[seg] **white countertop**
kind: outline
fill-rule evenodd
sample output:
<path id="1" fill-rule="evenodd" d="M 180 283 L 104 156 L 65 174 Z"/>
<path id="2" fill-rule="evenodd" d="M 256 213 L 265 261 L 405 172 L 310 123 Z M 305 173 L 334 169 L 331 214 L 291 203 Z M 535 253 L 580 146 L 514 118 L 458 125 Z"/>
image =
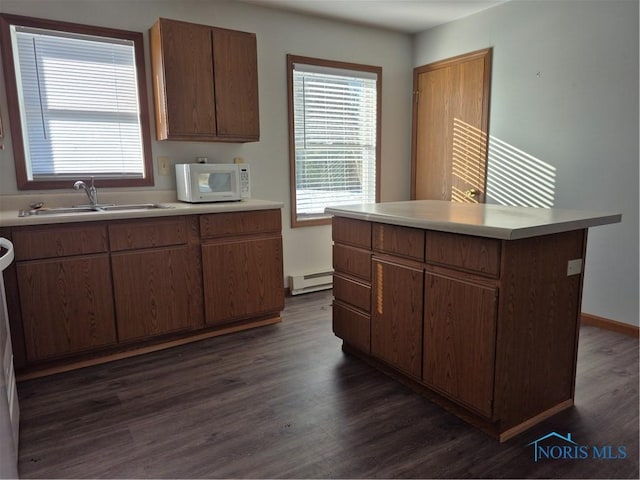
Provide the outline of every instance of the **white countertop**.
<path id="1" fill-rule="evenodd" d="M 588 211 L 504 206 L 500 205 L 461 203 L 433 200 L 410 201 L 352 205 L 327 208 L 326 213 L 337 216 L 403 226 L 508 240 L 520 239 L 620 222 L 622 215 L 615 213 L 607 213 Z"/>
<path id="2" fill-rule="evenodd" d="M 76 212 L 68 214 L 31 215 L 24 217 L 19 217 L 19 209 L 27 209 L 35 197 L 21 196 L 0 196 L 0 227 L 31 225 L 56 224 L 135 218 L 143 218 L 184 215 L 233 212 L 257 210 L 278 209 L 284 207 L 282 202 L 252 199 L 233 202 L 201 203 L 194 204 L 179 202 L 175 199 L 175 192 L 152 192 L 130 192 L 120 193 L 110 195 L 106 193 L 98 198 L 101 203 L 129 204 L 150 203 L 161 203 L 170 207 L 146 210 L 133 210 L 82 212 Z M 86 197 L 76 195 L 72 197 L 67 194 L 55 194 L 42 197 L 48 207 L 64 207 L 86 202 Z"/>

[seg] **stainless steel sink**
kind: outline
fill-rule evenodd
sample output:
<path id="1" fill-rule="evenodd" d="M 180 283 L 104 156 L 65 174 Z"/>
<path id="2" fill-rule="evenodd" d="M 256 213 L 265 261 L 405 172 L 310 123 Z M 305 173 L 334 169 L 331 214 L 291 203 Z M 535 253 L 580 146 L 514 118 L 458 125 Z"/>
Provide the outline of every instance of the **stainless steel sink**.
<path id="1" fill-rule="evenodd" d="M 118 204 L 99 207 L 100 210 L 105 211 L 110 211 L 133 210 L 144 210 L 161 209 L 165 209 L 176 208 L 170 205 L 159 203 L 150 204 L 124 204 L 120 205 Z"/>
<path id="2" fill-rule="evenodd" d="M 47 208 L 27 210 L 19 210 L 19 217 L 24 217 L 34 215 L 45 215 L 68 214 L 77 213 L 96 212 L 100 211 L 96 208 L 88 207 L 58 207 L 54 208 Z"/>
<path id="3" fill-rule="evenodd" d="M 42 208 L 40 209 L 22 210 L 19 211 L 19 217 L 25 217 L 33 215 L 53 215 L 64 214 L 89 213 L 94 213 L 116 211 L 131 211 L 142 210 L 165 209 L 176 208 L 170 205 L 159 203 L 145 203 L 141 204 L 104 204 L 93 207 L 88 205 L 84 205 L 68 207 Z"/>

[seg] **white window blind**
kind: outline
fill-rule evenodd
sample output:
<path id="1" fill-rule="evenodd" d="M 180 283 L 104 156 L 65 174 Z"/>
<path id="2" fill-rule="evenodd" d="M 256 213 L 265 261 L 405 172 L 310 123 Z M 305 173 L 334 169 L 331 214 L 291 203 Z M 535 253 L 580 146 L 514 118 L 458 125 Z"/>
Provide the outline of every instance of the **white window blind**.
<path id="1" fill-rule="evenodd" d="M 132 41 L 91 36 L 16 26 L 12 26 L 12 31 L 23 135 L 29 180 L 73 179 L 90 175 L 99 178 L 141 178 L 145 177 L 143 147 L 139 108 L 134 45 Z"/>
<path id="2" fill-rule="evenodd" d="M 294 63 L 293 74 L 293 87 L 295 154 L 296 210 L 298 219 L 302 219 L 323 216 L 325 207 L 349 204 L 375 202 L 376 186 L 377 79 L 377 73 L 339 69 Z"/>

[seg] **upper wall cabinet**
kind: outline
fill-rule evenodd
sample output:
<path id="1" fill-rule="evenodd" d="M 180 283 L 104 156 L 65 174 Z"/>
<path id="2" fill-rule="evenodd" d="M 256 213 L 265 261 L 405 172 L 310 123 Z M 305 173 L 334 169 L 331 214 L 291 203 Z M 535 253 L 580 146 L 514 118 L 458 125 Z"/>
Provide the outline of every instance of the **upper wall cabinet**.
<path id="1" fill-rule="evenodd" d="M 150 30 L 150 39 L 154 88 L 157 139 L 164 140 L 247 142 L 259 140 L 258 80 L 257 71 L 257 46 L 255 34 L 229 30 L 160 18 Z"/>

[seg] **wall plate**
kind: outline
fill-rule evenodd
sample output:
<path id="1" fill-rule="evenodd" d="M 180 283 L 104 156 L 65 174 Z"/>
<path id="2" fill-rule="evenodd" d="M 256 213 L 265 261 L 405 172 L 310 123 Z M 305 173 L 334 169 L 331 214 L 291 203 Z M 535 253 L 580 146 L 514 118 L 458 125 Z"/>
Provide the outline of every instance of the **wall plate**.
<path id="1" fill-rule="evenodd" d="M 580 274 L 582 271 L 582 259 L 572 259 L 574 260 L 569 260 L 567 266 L 567 276 L 570 276 Z"/>

